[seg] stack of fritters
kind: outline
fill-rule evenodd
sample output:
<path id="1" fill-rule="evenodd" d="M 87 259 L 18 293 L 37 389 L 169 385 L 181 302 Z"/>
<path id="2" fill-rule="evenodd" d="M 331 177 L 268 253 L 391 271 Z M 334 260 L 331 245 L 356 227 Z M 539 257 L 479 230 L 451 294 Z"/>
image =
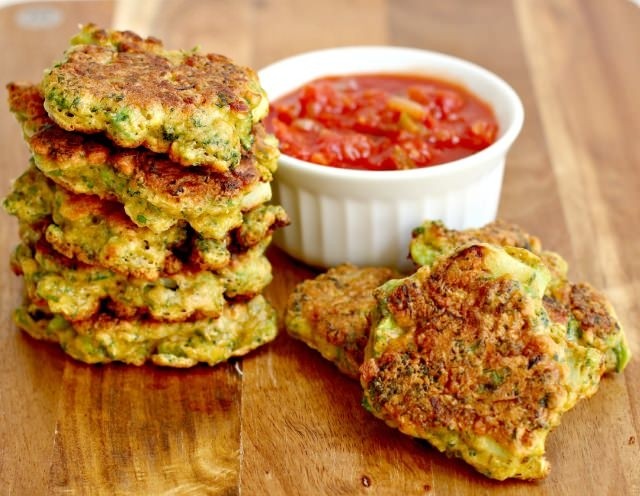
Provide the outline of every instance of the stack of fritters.
<path id="1" fill-rule="evenodd" d="M 205 55 L 195 51 L 169 51 L 155 38 L 144 39 L 130 32 L 105 31 L 88 24 L 74 37 L 62 60 L 47 71 L 40 85 L 8 84 L 10 108 L 20 123 L 32 157 L 28 169 L 16 181 L 4 205 L 19 220 L 21 241 L 10 261 L 14 272 L 25 277 L 25 302 L 14 314 L 18 325 L 36 338 L 56 341 L 73 357 L 89 363 L 120 361 L 139 365 L 150 359 L 157 364 L 186 368 L 202 361 L 211 365 L 247 352 L 274 338 L 277 332 L 276 313 L 261 293 L 271 280 L 271 267 L 265 253 L 273 230 L 289 223 L 282 207 L 266 204 L 271 198 L 270 182 L 277 165 L 277 140 L 265 132 L 262 122 L 269 105 L 255 73 L 219 55 Z"/>
<path id="2" fill-rule="evenodd" d="M 539 240 L 513 225 L 498 221 L 480 229 L 453 231 L 438 222 L 428 221 L 414 230 L 410 246 L 411 258 L 421 267 L 412 275 L 401 279 L 388 269 L 341 266 L 300 284 L 290 296 L 285 322 L 288 332 L 321 352 L 347 374 L 360 380 L 364 393 L 363 405 L 376 416 L 407 434 L 426 439 L 439 450 L 461 458 L 487 476 L 500 480 L 507 478 L 537 479 L 546 476 L 550 466 L 544 455 L 546 436 L 560 421 L 561 416 L 581 399 L 596 393 L 603 373 L 623 371 L 630 357 L 625 335 L 614 311 L 604 296 L 588 284 L 568 282 L 566 263 L 557 253 L 543 251 Z"/>

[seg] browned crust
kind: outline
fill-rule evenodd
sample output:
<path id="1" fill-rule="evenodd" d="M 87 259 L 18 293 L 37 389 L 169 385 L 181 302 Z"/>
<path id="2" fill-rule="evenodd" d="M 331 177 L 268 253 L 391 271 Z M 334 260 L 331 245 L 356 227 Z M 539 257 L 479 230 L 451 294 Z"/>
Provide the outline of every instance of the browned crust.
<path id="1" fill-rule="evenodd" d="M 580 324 L 582 339 L 587 343 L 591 345 L 597 340 L 606 340 L 612 336 L 620 333 L 620 326 L 614 314 L 610 304 L 605 296 L 587 283 L 571 284 L 570 299 L 570 308 L 571 312 Z"/>
<path id="2" fill-rule="evenodd" d="M 145 39 L 129 31 L 108 31 L 97 29 L 91 33 L 97 44 L 75 45 L 68 50 L 66 60 L 51 69 L 52 76 L 70 92 L 89 92 L 96 101 L 110 97 L 116 92 L 121 93 L 126 104 L 145 109 L 158 104 L 175 112 L 191 111 L 200 106 L 229 105 L 234 112 L 247 113 L 250 109 L 245 98 L 249 96 L 248 85 L 256 76 L 251 69 L 234 64 L 229 58 L 222 55 L 193 53 L 183 54 L 180 63 L 176 64 L 167 58 L 162 43 L 156 38 Z M 92 128 L 75 126 L 74 131 L 91 132 Z"/>
<path id="3" fill-rule="evenodd" d="M 436 265 L 430 274 L 428 268 L 420 269 L 420 278 L 411 280 L 395 288 L 387 298 L 388 307 L 399 326 L 409 330 L 407 340 L 392 346 L 377 359 L 368 360 L 362 368 L 362 384 L 367 388 L 372 407 L 397 424 L 410 424 L 423 431 L 440 428 L 478 435 L 487 435 L 507 446 L 518 444 L 531 445 L 534 431 L 554 424 L 554 411 L 561 407 L 566 397 L 564 367 L 553 358 L 557 348 L 551 338 L 535 332 L 531 325 L 535 317 L 531 304 L 517 283 L 504 277 L 492 279 L 483 266 L 483 246 L 470 246 Z"/>
<path id="4" fill-rule="evenodd" d="M 64 173 L 65 168 L 73 168 L 84 164 L 110 166 L 134 183 L 140 183 L 160 197 L 167 197 L 172 201 L 183 201 L 192 204 L 205 202 L 209 203 L 235 197 L 262 179 L 254 154 L 245 154 L 238 166 L 227 172 L 217 172 L 208 167 L 197 166 L 186 168 L 170 160 L 164 155 L 141 149 L 120 149 L 100 135 L 88 135 L 66 131 L 53 123 L 44 110 L 41 91 L 34 85 L 12 83 L 8 85 L 10 109 L 21 119 L 26 119 L 37 124 L 37 131 L 26 140 L 34 153 L 53 163 Z M 266 134 L 263 124 L 255 124 L 254 131 L 256 146 L 261 146 Z M 102 195 L 107 198 L 115 199 L 113 195 Z"/>
<path id="5" fill-rule="evenodd" d="M 332 268 L 315 278 L 304 281 L 297 286 L 289 297 L 288 312 L 295 313 L 308 323 L 313 333 L 312 340 L 316 343 L 326 343 L 333 347 L 340 348 L 346 356 L 344 360 L 349 364 L 348 370 L 352 376 L 357 377 L 357 371 L 364 358 L 364 350 L 368 341 L 371 322 L 371 313 L 377 304 L 373 293 L 374 289 L 391 279 L 400 276 L 399 272 L 383 267 L 374 267 L 358 268 L 348 263 Z"/>

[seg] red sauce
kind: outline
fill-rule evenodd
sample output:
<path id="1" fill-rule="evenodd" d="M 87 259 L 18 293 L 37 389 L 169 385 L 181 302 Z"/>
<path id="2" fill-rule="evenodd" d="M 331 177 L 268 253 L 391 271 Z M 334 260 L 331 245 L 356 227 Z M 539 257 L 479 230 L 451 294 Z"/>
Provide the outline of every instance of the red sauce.
<path id="1" fill-rule="evenodd" d="M 496 140 L 498 124 L 491 108 L 471 93 L 460 86 L 441 80 L 415 75 L 385 74 L 368 74 L 321 78 L 311 82 L 291 93 L 272 102 L 267 122 L 267 128 L 279 138 L 281 153 L 319 164 L 351 169 L 384 170 L 406 169 L 441 164 L 465 157 L 485 148 Z"/>

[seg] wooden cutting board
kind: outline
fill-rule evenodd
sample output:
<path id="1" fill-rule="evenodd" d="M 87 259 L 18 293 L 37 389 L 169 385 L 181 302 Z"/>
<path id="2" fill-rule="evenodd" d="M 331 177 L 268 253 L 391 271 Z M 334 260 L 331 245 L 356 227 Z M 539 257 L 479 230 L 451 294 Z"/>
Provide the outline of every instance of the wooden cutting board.
<path id="1" fill-rule="evenodd" d="M 14 80 L 39 81 L 43 69 L 59 56 L 79 24 L 90 21 L 159 36 L 171 48 L 199 46 L 258 68 L 282 57 L 309 49 L 352 44 L 391 44 L 428 48 L 467 58 L 496 72 L 512 84 L 525 104 L 526 124 L 508 160 L 500 214 L 541 237 L 546 247 L 561 252 L 570 263 L 572 279 L 589 281 L 606 292 L 617 309 L 636 355 L 623 375 L 605 378 L 596 396 L 577 405 L 549 437 L 548 454 L 553 466 L 549 478 L 539 483 L 490 481 L 457 460 L 447 459 L 426 444 L 393 431 L 360 408 L 360 389 L 320 356 L 283 333 L 273 343 L 240 360 L 214 367 L 174 370 L 153 367 L 89 366 L 67 359 L 55 346 L 38 342 L 17 331 L 9 316 L 20 300 L 21 281 L 9 272 L 7 259 L 17 240 L 17 222 L 0 213 L 0 494 L 31 495 L 135 495 L 142 494 L 349 495 L 353 494 L 462 495 L 640 495 L 640 256 L 640 139 L 639 89 L 640 85 L 640 8 L 627 0 L 492 0 L 487 2 L 406 0 L 349 0 L 135 1 L 119 1 L 31 3 L 0 9 L 0 76 L 3 85 Z M 3 96 L 0 103 L 0 194 L 6 195 L 11 180 L 26 167 L 27 152 Z M 275 278 L 266 294 L 281 313 L 293 285 L 315 274 L 274 247 L 269 252 Z"/>

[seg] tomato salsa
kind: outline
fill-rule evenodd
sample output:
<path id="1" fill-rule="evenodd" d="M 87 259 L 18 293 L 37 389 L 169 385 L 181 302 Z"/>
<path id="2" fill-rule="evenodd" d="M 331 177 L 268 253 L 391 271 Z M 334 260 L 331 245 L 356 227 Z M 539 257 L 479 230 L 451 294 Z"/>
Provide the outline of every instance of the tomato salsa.
<path id="1" fill-rule="evenodd" d="M 490 106 L 462 87 L 443 80 L 416 75 L 390 74 L 361 74 L 355 75 L 326 77 L 312 81 L 295 91 L 272 102 L 266 127 L 278 137 L 282 153 L 313 163 L 344 168 L 372 170 L 386 170 L 409 169 L 445 163 L 470 155 L 485 148 L 495 141 L 498 131 L 498 124 Z"/>

